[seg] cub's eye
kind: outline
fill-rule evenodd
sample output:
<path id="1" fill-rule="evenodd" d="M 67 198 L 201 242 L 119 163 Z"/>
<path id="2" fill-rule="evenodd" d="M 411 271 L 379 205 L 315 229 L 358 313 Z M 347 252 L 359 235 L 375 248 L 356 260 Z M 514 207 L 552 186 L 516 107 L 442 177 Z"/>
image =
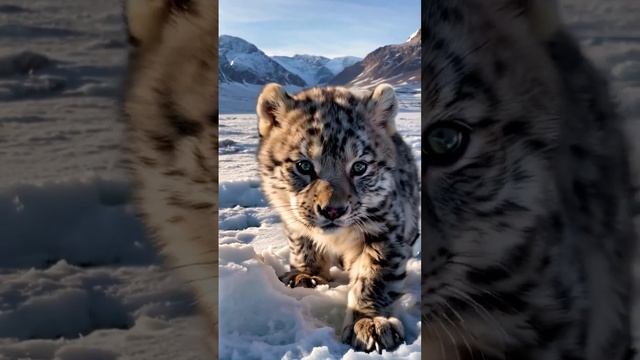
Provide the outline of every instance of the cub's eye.
<path id="1" fill-rule="evenodd" d="M 362 161 L 358 161 L 352 164 L 351 172 L 352 176 L 358 176 L 362 175 L 366 172 L 368 165 L 364 162 Z"/>
<path id="2" fill-rule="evenodd" d="M 464 124 L 452 121 L 437 123 L 428 128 L 425 135 L 426 141 L 426 153 L 428 164 L 438 166 L 446 166 L 454 163 L 464 154 L 469 142 L 471 128 Z"/>
<path id="3" fill-rule="evenodd" d="M 312 175 L 314 172 L 314 167 L 312 163 L 310 161 L 306 160 L 301 160 L 296 163 L 297 170 L 302 174 L 305 175 Z"/>

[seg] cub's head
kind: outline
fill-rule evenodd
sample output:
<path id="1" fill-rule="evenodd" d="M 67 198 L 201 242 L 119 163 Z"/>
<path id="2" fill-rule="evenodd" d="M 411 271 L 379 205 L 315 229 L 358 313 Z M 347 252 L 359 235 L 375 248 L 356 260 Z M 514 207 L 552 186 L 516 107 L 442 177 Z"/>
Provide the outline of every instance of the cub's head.
<path id="1" fill-rule="evenodd" d="M 258 157 L 264 192 L 288 225 L 328 233 L 342 228 L 355 227 L 374 233 L 382 230 L 377 224 L 380 213 L 394 188 L 393 171 L 396 160 L 396 152 L 392 138 L 396 133 L 394 118 L 397 112 L 398 105 L 393 88 L 388 85 L 379 85 L 371 92 L 357 92 L 342 88 L 313 88 L 292 96 L 276 83 L 265 86 L 259 97 L 257 107 L 260 142 Z"/>
<path id="2" fill-rule="evenodd" d="M 424 238 L 423 293 L 422 304 L 425 323 L 452 324 L 448 332 L 456 333 L 460 327 L 469 333 L 449 344 L 455 348 L 465 338 L 483 342 L 491 352 L 503 345 L 502 332 L 494 330 L 507 323 L 523 333 L 512 330 L 511 337 L 530 336 L 528 324 L 512 324 L 523 319 L 508 311 L 527 307 L 525 281 L 545 267 L 546 243 L 555 243 L 562 232 L 558 227 L 557 198 L 552 162 L 557 153 L 561 91 L 553 64 L 544 45 L 545 39 L 560 28 L 555 22 L 554 1 L 538 0 L 438 0 L 429 2 L 423 20 L 426 36 L 422 59 L 422 141 L 423 147 L 422 202 Z M 491 331 L 487 331 L 484 311 L 503 308 L 510 310 L 499 313 L 497 324 L 490 322 Z M 442 343 L 434 326 L 426 326 L 425 339 Z M 525 290 L 505 294 L 505 288 Z M 456 324 L 457 319 L 464 319 L 464 325 Z M 468 350 L 460 347 L 461 355 Z"/>

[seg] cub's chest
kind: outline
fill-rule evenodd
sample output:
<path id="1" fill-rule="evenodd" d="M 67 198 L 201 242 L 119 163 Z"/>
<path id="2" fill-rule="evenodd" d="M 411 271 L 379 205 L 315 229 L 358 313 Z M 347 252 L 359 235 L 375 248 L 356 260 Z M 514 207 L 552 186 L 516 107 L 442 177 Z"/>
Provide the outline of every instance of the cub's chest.
<path id="1" fill-rule="evenodd" d="M 318 247 L 322 249 L 328 254 L 341 259 L 345 268 L 348 268 L 349 266 L 362 252 L 364 244 L 364 234 L 358 229 L 350 227 L 351 228 L 340 229 L 330 233 L 316 231 L 311 237 Z"/>

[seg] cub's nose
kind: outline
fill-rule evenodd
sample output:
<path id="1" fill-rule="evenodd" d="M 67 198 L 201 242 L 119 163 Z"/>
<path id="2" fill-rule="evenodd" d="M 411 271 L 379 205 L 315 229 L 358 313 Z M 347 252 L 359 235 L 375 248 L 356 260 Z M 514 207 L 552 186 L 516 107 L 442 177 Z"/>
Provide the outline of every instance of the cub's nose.
<path id="1" fill-rule="evenodd" d="M 330 220 L 335 220 L 339 218 L 344 215 L 347 211 L 347 207 L 334 207 L 330 206 L 324 207 L 317 206 L 318 213 L 322 216 Z"/>

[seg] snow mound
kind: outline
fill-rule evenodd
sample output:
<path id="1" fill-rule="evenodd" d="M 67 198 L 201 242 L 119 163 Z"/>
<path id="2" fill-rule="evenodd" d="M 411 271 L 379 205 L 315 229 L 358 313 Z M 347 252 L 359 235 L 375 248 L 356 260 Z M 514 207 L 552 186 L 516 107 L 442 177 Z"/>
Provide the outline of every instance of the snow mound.
<path id="1" fill-rule="evenodd" d="M 143 227 L 135 215 L 129 200 L 129 187 L 124 181 L 93 179 L 92 180 L 56 183 L 48 183 L 40 185 L 16 185 L 0 192 L 0 226 L 3 230 L 3 239 L 0 243 L 0 263 L 2 268 L 43 267 L 63 259 L 72 264 L 82 265 L 121 264 L 149 264 L 156 260 L 154 251 L 146 239 Z"/>
<path id="2" fill-rule="evenodd" d="M 0 275 L 0 337 L 23 339 L 55 339 L 59 338 L 72 339 L 89 334 L 99 329 L 127 329 L 133 326 L 136 318 L 143 316 L 169 319 L 191 314 L 195 312 L 193 299 L 185 286 L 173 279 L 170 275 L 156 266 L 111 268 L 107 267 L 86 269 L 71 265 L 63 260 L 44 270 L 28 269 Z"/>
<path id="3" fill-rule="evenodd" d="M 249 207 L 254 207 L 258 206 L 263 207 L 267 205 L 260 188 L 260 184 L 259 180 L 256 179 L 252 180 L 246 180 L 220 183 L 219 188 L 219 208 L 228 208 L 236 206 Z"/>
<path id="4" fill-rule="evenodd" d="M 346 345 L 341 343 L 335 329 L 341 329 L 345 310 L 348 287 L 344 282 L 333 283 L 329 286 L 321 286 L 315 289 L 287 288 L 276 277 L 285 271 L 286 256 L 271 249 L 257 253 L 252 246 L 241 244 L 220 245 L 220 299 L 234 299 L 234 301 L 220 301 L 220 359 L 346 359 L 375 358 L 362 353 L 355 353 Z M 392 353 L 384 352 L 380 359 L 419 359 L 420 344 L 419 311 L 419 286 L 420 260 L 411 259 L 407 270 L 411 274 L 407 280 L 408 293 L 399 301 L 396 309 L 407 330 L 407 345 L 403 345 Z M 332 268 L 336 278 L 345 279 L 337 268 Z"/>
<path id="5" fill-rule="evenodd" d="M 47 56 L 36 52 L 28 51 L 23 51 L 21 52 L 0 57 L 0 76 L 26 75 L 39 70 L 50 67 L 56 64 L 56 62 Z"/>
<path id="6" fill-rule="evenodd" d="M 42 75 L 40 76 L 30 76 L 25 81 L 15 82 L 11 82 L 4 84 L 0 84 L 0 100 L 14 100 L 30 98 L 35 98 L 49 96 L 54 96 L 62 93 L 67 87 L 68 83 L 66 78 L 58 76 L 46 75 Z"/>
<path id="7" fill-rule="evenodd" d="M 141 316 L 135 321 L 135 325 L 129 329 L 103 329 L 97 330 L 85 336 L 74 339 L 36 339 L 17 342 L 13 339 L 0 339 L 0 359 L 14 359 L 97 360 L 134 359 L 138 360 L 179 359 L 207 359 L 212 358 L 208 352 L 202 336 L 204 325 L 201 320 L 193 316 L 175 319 L 157 319 Z"/>
<path id="8" fill-rule="evenodd" d="M 3 299 L 0 305 L 3 309 L 0 315 L 0 337 L 8 337 L 24 339 L 37 338 L 48 338 L 53 339 L 61 337 L 72 338 L 87 334 L 96 329 L 107 328 L 130 328 L 132 321 L 122 303 L 98 287 L 92 290 L 90 282 L 83 284 L 83 279 L 78 279 L 73 276 L 77 271 L 62 261 L 46 271 L 29 270 L 8 276 L 2 276 L 3 280 L 0 289 Z M 61 281 L 61 277 L 68 277 Z"/>

